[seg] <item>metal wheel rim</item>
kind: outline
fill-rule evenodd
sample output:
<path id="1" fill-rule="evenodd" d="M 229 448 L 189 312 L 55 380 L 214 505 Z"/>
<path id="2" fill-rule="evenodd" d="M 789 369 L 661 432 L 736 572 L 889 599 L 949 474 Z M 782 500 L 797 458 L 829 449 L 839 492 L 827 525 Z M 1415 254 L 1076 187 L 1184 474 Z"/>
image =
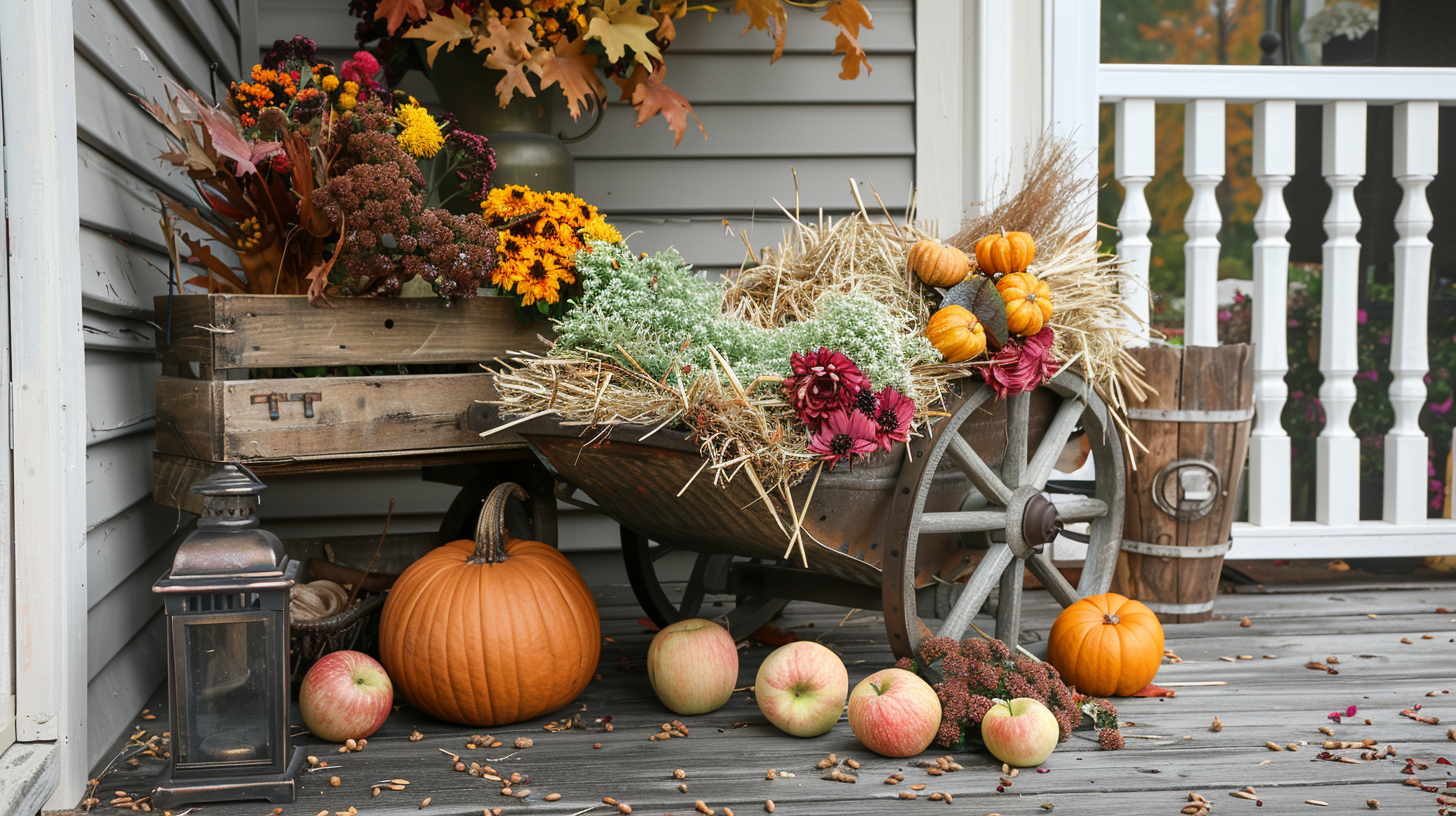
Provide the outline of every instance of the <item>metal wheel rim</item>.
<path id="1" fill-rule="evenodd" d="M 994 544 L 971 574 L 937 634 L 960 639 L 994 587 L 999 587 L 997 636 L 1014 646 L 1019 625 L 1022 566 L 1032 570 L 1064 608 L 1085 596 L 1105 593 L 1110 586 L 1122 532 L 1124 467 L 1120 436 L 1108 408 L 1079 376 L 1065 370 L 1043 386 L 1063 400 L 1036 452 L 1027 450 L 1019 472 L 1008 472 L 1006 460 L 999 472 L 985 467 L 1014 492 L 1012 481 L 1039 479 L 1044 487 L 1056 455 L 1047 453 L 1048 441 L 1071 431 L 1079 422 L 1086 430 L 1098 466 L 1094 501 L 1103 504 L 1102 515 L 1089 519 L 1091 540 L 1079 585 L 1071 588 L 1044 554 L 1021 557 L 1006 543 Z M 898 658 L 917 655 L 922 635 L 915 582 L 917 541 L 928 520 L 939 525 L 953 514 L 957 523 L 987 522 L 999 506 L 1009 524 L 1020 528 L 1021 518 L 989 494 L 990 510 L 976 513 L 926 514 L 924 510 L 931 480 L 943 464 L 962 469 L 962 463 L 946 463 L 959 435 L 955 432 L 995 395 L 988 386 L 971 384 L 950 413 L 924 437 L 911 442 L 910 461 L 902 470 L 892 516 L 905 522 L 885 556 L 883 592 L 886 628 L 891 647 Z M 1020 398 L 1023 424 L 1030 393 L 1007 398 L 1008 449 L 1004 459 L 1013 457 L 1010 426 L 1015 419 L 1015 400 Z M 1082 407 L 1070 426 L 1061 414 L 1069 400 L 1078 400 Z M 1092 512 L 1096 505 L 1063 502 L 1072 512 Z M 942 585 L 937 591 L 954 592 L 952 587 Z M 934 527 L 934 532 L 954 532 L 944 527 Z M 987 493 L 973 476 L 977 491 Z"/>

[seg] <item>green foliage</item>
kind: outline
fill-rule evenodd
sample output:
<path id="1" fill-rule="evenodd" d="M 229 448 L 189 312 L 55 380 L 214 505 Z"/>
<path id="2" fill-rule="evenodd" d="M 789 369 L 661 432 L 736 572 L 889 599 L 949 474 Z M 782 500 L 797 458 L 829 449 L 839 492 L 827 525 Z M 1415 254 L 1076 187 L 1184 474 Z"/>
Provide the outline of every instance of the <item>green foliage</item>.
<path id="1" fill-rule="evenodd" d="M 622 351 L 658 379 L 686 365 L 697 371 L 712 370 L 711 346 L 731 364 L 736 376 L 745 383 L 759 376 L 788 376 L 790 354 L 825 347 L 844 353 L 860 367 L 876 388 L 892 386 L 913 397 L 909 372 L 913 363 L 938 361 L 939 356 L 925 338 L 911 334 L 883 305 L 866 296 L 832 294 L 821 301 L 816 317 L 773 330 L 720 316 L 726 288 L 697 273 L 672 250 L 645 258 L 634 257 L 620 245 L 593 242 L 590 252 L 581 252 L 576 259 L 583 295 L 558 325 L 559 341 L 566 347 L 589 349 L 610 355 L 629 365 Z"/>

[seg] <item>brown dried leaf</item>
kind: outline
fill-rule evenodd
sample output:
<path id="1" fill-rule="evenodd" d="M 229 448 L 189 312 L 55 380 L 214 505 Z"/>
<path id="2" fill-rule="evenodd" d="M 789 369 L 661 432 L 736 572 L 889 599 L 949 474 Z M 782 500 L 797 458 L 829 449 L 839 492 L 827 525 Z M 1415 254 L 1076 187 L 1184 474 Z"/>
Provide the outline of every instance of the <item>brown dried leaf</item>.
<path id="1" fill-rule="evenodd" d="M 786 35 L 787 15 L 782 0 L 737 0 L 733 12 L 734 14 L 746 12 L 749 18 L 749 26 L 743 33 L 756 29 L 770 32 L 776 45 L 771 58 L 772 63 L 781 57 L 784 49 Z"/>
<path id="2" fill-rule="evenodd" d="M 426 50 L 428 66 L 432 66 L 441 48 L 445 47 L 446 52 L 452 51 L 462 41 L 475 36 L 471 24 L 471 16 L 455 5 L 449 17 L 431 13 L 425 25 L 411 29 L 403 34 L 403 38 L 414 38 L 427 40 L 431 43 Z"/>
<path id="3" fill-rule="evenodd" d="M 680 94 L 663 84 L 665 65 L 661 65 L 638 83 L 633 91 L 632 100 L 638 114 L 636 123 L 639 127 L 654 115 L 660 113 L 668 123 L 675 137 L 675 146 L 680 143 L 687 126 L 687 116 L 691 113 L 706 141 L 706 131 L 689 102 Z"/>
<path id="4" fill-rule="evenodd" d="M 428 12 L 422 0 L 379 0 L 374 20 L 387 19 L 387 30 L 392 34 L 407 20 L 413 21 L 424 18 Z"/>
<path id="5" fill-rule="evenodd" d="M 582 54 L 586 44 L 585 38 L 579 38 L 569 43 L 563 40 L 557 43 L 554 50 L 538 49 L 531 59 L 531 70 L 539 76 L 542 91 L 553 85 L 558 85 L 567 97 L 568 107 L 573 119 L 579 118 L 582 108 L 591 109 L 593 104 L 600 105 L 605 100 L 606 88 L 596 72 L 596 55 Z"/>
<path id="6" fill-rule="evenodd" d="M 859 0 L 832 0 L 822 18 L 839 28 L 839 33 L 836 37 L 834 54 L 844 54 L 840 79 L 853 79 L 858 77 L 861 63 L 868 73 L 873 71 L 867 60 L 865 52 L 859 42 L 860 28 L 873 29 L 872 18 L 869 12 Z"/>

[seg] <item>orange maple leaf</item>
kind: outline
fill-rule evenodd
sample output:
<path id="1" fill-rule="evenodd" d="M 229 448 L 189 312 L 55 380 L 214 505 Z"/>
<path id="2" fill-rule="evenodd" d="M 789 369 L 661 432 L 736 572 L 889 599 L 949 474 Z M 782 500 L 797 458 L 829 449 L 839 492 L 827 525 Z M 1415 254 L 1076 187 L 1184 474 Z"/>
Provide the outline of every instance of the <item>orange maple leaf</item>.
<path id="1" fill-rule="evenodd" d="M 865 52 L 859 42 L 860 28 L 873 29 L 871 13 L 857 0 L 833 0 L 827 8 L 822 20 L 828 21 L 839 29 L 839 33 L 836 37 L 834 54 L 843 53 L 841 79 L 853 79 L 858 77 L 860 64 L 863 64 L 867 72 L 872 72 L 872 68 L 867 60 Z"/>
<path id="2" fill-rule="evenodd" d="M 502 24 L 496 16 L 487 19 L 485 35 L 476 38 L 474 48 L 477 53 L 489 49 L 500 55 L 499 62 L 520 62 L 530 58 L 532 48 L 538 44 L 532 33 L 532 22 L 526 17 L 516 17 L 508 25 Z"/>
<path id="3" fill-rule="evenodd" d="M 412 21 L 424 18 L 428 13 L 422 0 L 380 0 L 375 13 L 374 20 L 387 19 L 387 29 L 392 35 L 407 19 Z"/>
<path id="4" fill-rule="evenodd" d="M 687 126 L 687 116 L 691 114 L 706 138 L 706 131 L 689 102 L 680 94 L 664 85 L 665 65 L 661 65 L 649 75 L 638 83 L 633 91 L 632 100 L 638 114 L 636 125 L 640 126 L 653 116 L 660 113 L 668 123 L 675 136 L 675 146 L 679 145 Z"/>
<path id="5" fill-rule="evenodd" d="M 460 42 L 473 36 L 470 16 L 458 7 L 453 8 L 450 17 L 431 13 L 425 25 L 414 28 L 404 33 L 403 37 L 429 40 L 431 44 L 427 47 L 427 63 L 431 68 L 441 48 L 446 47 L 447 52 L 452 51 Z"/>
<path id="6" fill-rule="evenodd" d="M 756 29 L 770 31 L 776 44 L 771 59 L 772 63 L 781 57 L 784 49 L 786 34 L 787 14 L 781 0 L 737 0 L 733 13 L 746 12 L 749 18 L 749 26 L 743 33 Z"/>
<path id="7" fill-rule="evenodd" d="M 494 90 L 498 97 L 502 108 L 507 107 L 515 92 L 520 91 L 525 97 L 532 97 L 536 95 L 530 84 L 526 71 L 530 64 L 525 61 L 513 61 L 497 50 L 488 55 L 485 64 L 488 68 L 504 71 L 505 75 L 498 83 Z"/>
<path id="8" fill-rule="evenodd" d="M 587 42 L 584 37 L 571 42 L 559 41 L 554 50 L 540 49 L 531 57 L 531 70 L 540 77 L 540 86 L 543 91 L 554 84 L 559 86 L 567 98 L 569 110 L 574 120 L 579 117 L 583 103 L 590 110 L 592 104 L 602 104 L 606 94 L 606 87 L 596 73 L 597 56 L 582 54 Z"/>

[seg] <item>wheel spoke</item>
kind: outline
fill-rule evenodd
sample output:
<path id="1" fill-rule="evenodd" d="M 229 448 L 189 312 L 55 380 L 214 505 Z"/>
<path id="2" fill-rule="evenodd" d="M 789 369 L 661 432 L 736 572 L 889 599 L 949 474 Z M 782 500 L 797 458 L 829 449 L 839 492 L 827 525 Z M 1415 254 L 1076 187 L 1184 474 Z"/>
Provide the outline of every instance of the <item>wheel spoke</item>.
<path id="1" fill-rule="evenodd" d="M 1044 487 L 1058 458 L 1068 442 L 1070 434 L 1082 416 L 1084 406 L 1081 400 L 1076 398 L 1069 398 L 1064 400 L 1042 439 L 1037 450 L 1028 467 L 1026 478 L 1028 483 L 1040 488 Z"/>
<path id="2" fill-rule="evenodd" d="M 1064 523 L 1087 522 L 1108 515 L 1108 505 L 1100 499 L 1083 497 L 1072 497 L 1053 501 L 1059 515 Z"/>
<path id="3" fill-rule="evenodd" d="M 1065 608 L 1079 599 L 1079 593 L 1067 581 L 1060 571 L 1055 567 L 1050 558 L 1043 553 L 1037 553 L 1027 559 L 1026 565 L 1061 606 Z"/>
<path id="4" fill-rule="evenodd" d="M 938 635 L 959 640 L 984 603 L 992 588 L 1000 579 L 1001 574 L 1014 557 L 1008 545 L 1004 543 L 992 544 L 968 581 L 965 588 L 939 630 Z"/>
<path id="5" fill-rule="evenodd" d="M 921 535 L 936 533 L 980 532 L 1004 529 L 1006 522 L 1006 512 L 999 510 L 983 510 L 979 511 L 945 512 L 922 513 L 919 531 Z"/>
<path id="6" fill-rule="evenodd" d="M 708 566 L 713 556 L 708 553 L 699 553 L 690 577 L 685 587 L 683 596 L 679 605 L 680 619 L 687 619 L 697 617 L 704 597 L 704 590 L 705 578 Z"/>
<path id="7" fill-rule="evenodd" d="M 963 437 L 956 433 L 951 439 L 947 452 L 980 493 L 996 503 L 1004 506 L 1010 501 L 1011 491 L 996 473 L 992 470 Z"/>
<path id="8" fill-rule="evenodd" d="M 1007 440 L 1002 467 L 1002 479 L 1005 485 L 1014 488 L 1025 484 L 1025 475 L 1027 459 L 1029 408 L 1030 392 L 1023 392 L 1009 396 L 1006 400 L 1007 406 Z"/>
<path id="9" fill-rule="evenodd" d="M 1022 589 L 1025 560 L 1017 556 L 1007 565 L 1000 576 L 997 612 L 996 637 L 1014 651 L 1017 645 L 1022 596 Z"/>

